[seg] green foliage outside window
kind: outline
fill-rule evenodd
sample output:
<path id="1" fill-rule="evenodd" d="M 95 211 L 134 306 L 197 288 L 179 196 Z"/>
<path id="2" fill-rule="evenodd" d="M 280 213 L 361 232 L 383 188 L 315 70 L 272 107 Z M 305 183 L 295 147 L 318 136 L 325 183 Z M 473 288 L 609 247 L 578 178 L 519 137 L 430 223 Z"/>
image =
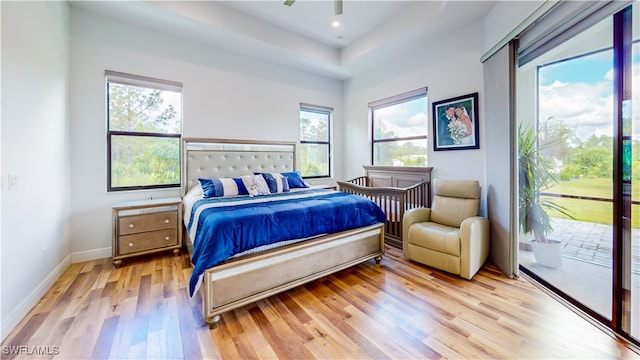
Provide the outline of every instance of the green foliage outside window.
<path id="1" fill-rule="evenodd" d="M 544 156 L 556 164 L 553 173 L 560 181 L 545 191 L 550 193 L 607 198 L 611 198 L 613 193 L 613 137 L 606 135 L 591 135 L 587 140 L 582 140 L 576 136 L 576 128 L 559 119 L 549 118 L 539 123 L 540 131 L 539 143 L 545 149 Z M 549 200 L 557 204 L 571 209 L 573 215 L 576 220 L 606 224 L 612 224 L 612 203 L 608 202 L 561 198 L 550 198 Z M 631 181 L 640 181 L 640 140 L 631 140 Z M 633 205 L 633 228 L 640 228 L 640 216 L 636 216 L 639 206 Z M 639 199 L 640 191 L 638 187 L 632 186 L 632 200 Z M 565 217 L 562 213 L 550 212 L 551 217 Z M 552 142 L 554 146 L 544 146 Z"/>
<path id="2" fill-rule="evenodd" d="M 181 121 L 179 113 L 181 100 L 181 93 L 115 83 L 109 83 L 109 115 L 110 149 L 111 188 L 123 188 L 180 184 L 180 143 Z"/>
<path id="3" fill-rule="evenodd" d="M 587 140 L 582 140 L 575 135 L 575 126 L 570 126 L 561 120 L 550 118 L 540 123 L 540 145 L 544 147 L 543 155 L 548 158 L 556 164 L 555 173 L 561 181 L 582 178 L 603 178 L 610 179 L 613 172 L 613 137 L 606 135 L 591 135 Z M 632 140 L 631 145 L 631 172 L 633 180 L 640 180 L 640 144 L 639 140 Z M 544 146 L 547 144 L 553 144 L 553 146 Z M 553 123 L 550 127 L 548 123 Z"/>
<path id="4" fill-rule="evenodd" d="M 309 111 L 301 108 L 300 129 L 300 170 L 303 177 L 315 177 L 330 176 L 329 162 L 330 154 L 330 136 L 329 132 L 330 118 L 330 113 L 321 111 Z"/>

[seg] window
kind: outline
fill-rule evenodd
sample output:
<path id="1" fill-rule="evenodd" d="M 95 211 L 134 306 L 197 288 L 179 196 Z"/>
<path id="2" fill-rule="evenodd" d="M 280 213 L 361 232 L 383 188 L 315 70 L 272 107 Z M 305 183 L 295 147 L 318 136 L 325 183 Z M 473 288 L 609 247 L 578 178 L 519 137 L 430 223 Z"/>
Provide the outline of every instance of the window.
<path id="1" fill-rule="evenodd" d="M 372 120 L 372 165 L 407 166 L 427 166 L 427 144 L 428 120 L 427 111 L 428 107 L 427 100 L 427 88 L 423 88 L 374 102 L 369 104 Z"/>
<path id="2" fill-rule="evenodd" d="M 306 178 L 331 177 L 331 137 L 330 126 L 333 109 L 305 104 L 301 104 L 300 113 L 300 163 L 301 175 Z"/>
<path id="3" fill-rule="evenodd" d="M 180 142 L 182 127 L 182 84 L 173 82 L 114 72 L 106 70 L 107 119 L 107 191 L 176 187 L 180 185 Z"/>

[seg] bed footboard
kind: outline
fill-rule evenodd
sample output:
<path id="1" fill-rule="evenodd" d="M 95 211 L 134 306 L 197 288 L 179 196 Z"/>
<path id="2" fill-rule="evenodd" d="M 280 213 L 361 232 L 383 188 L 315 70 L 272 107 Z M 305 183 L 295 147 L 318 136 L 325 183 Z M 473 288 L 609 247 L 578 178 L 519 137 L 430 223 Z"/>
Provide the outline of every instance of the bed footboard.
<path id="1" fill-rule="evenodd" d="M 382 223 L 370 226 L 346 231 L 309 240 L 223 263 L 205 271 L 203 281 L 199 290 L 202 295 L 204 319 L 211 328 L 217 326 L 222 313 L 278 293 L 371 259 L 375 259 L 379 263 L 384 252 L 384 227 Z"/>
<path id="2" fill-rule="evenodd" d="M 402 248 L 402 218 L 406 210 L 418 207 L 429 207 L 430 196 L 429 189 L 429 182 L 423 181 L 409 187 L 373 187 L 369 186 L 369 178 L 365 176 L 346 181 L 337 181 L 339 190 L 347 193 L 360 195 L 368 198 L 375 202 L 383 211 L 386 214 L 385 235 L 386 240 L 389 244 L 398 248 Z"/>

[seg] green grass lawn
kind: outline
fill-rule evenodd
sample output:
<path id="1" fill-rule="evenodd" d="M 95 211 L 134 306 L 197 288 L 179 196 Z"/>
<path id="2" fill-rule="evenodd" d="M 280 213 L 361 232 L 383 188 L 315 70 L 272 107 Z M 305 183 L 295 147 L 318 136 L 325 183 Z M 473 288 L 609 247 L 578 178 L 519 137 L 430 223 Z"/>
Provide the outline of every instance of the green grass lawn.
<path id="1" fill-rule="evenodd" d="M 554 202 L 565 207 L 575 220 L 612 225 L 612 202 L 559 198 L 551 198 Z M 612 195 L 613 185 L 612 179 L 608 178 L 584 178 L 566 181 L 562 181 L 545 191 L 551 193 L 588 196 L 611 199 Z M 636 228 L 640 228 L 640 208 L 637 204 L 632 207 L 632 227 Z M 640 186 L 633 188 L 632 199 L 640 199 Z M 560 213 L 552 211 L 548 213 L 553 217 L 566 218 L 568 217 Z"/>

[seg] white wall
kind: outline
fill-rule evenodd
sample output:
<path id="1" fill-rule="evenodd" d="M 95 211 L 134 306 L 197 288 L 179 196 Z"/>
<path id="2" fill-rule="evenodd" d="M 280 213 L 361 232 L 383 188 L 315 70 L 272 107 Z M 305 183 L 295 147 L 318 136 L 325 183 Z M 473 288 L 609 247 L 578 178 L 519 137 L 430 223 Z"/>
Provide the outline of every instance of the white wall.
<path id="1" fill-rule="evenodd" d="M 342 153 L 342 93 L 341 82 L 271 64 L 170 35 L 148 30 L 104 17 L 72 7 L 70 31 L 71 100 L 71 189 L 70 244 L 74 262 L 88 258 L 111 256 L 111 205 L 119 201 L 179 195 L 179 190 L 123 192 L 106 193 L 106 155 L 104 70 L 110 70 L 183 82 L 184 136 L 295 141 L 299 140 L 299 106 L 301 102 L 331 107 L 335 108 L 334 129 L 336 154 Z M 341 177 L 342 158 L 334 159 L 335 177 Z"/>
<path id="2" fill-rule="evenodd" d="M 478 179 L 482 185 L 484 181 L 484 167 L 485 161 L 483 147 L 484 131 L 499 131 L 499 129 L 486 129 L 483 114 L 483 73 L 480 58 L 482 54 L 483 34 L 483 23 L 476 23 L 441 37 L 438 41 L 426 44 L 417 44 L 415 51 L 388 64 L 346 81 L 344 88 L 344 107 L 345 131 L 344 138 L 350 141 L 344 146 L 349 157 L 345 159 L 343 172 L 347 178 L 363 175 L 362 164 L 371 164 L 370 145 L 370 121 L 368 117 L 368 102 L 427 86 L 428 90 L 429 110 L 427 166 L 434 166 L 432 178 Z M 479 92 L 479 110 L 480 150 L 445 151 L 433 152 L 432 102 L 468 94 Z"/>
<path id="3" fill-rule="evenodd" d="M 68 63 L 68 6 L 66 2 L 9 2 L 1 1 L 2 93 L 2 174 L 3 178 L 1 230 L 2 234 L 1 283 L 1 303 L 2 339 L 27 314 L 69 264 L 68 218 L 70 189 L 69 184 Z M 17 187 L 9 190 L 8 173 L 17 175 Z"/>

